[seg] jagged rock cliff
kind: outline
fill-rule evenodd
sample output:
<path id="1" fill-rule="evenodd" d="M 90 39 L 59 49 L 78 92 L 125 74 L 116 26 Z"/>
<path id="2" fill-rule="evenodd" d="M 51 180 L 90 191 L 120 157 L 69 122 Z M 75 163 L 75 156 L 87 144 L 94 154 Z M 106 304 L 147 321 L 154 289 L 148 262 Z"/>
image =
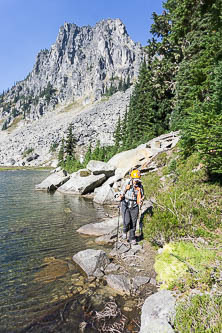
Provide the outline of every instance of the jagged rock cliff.
<path id="1" fill-rule="evenodd" d="M 0 100 L 0 119 L 4 120 L 3 128 L 10 126 L 15 117 L 21 116 L 26 119 L 34 120 L 39 118 L 44 114 L 55 109 L 57 105 L 66 105 L 77 101 L 84 105 L 91 103 L 100 99 L 105 93 L 122 87 L 124 81 L 128 85 L 134 81 L 138 73 L 139 67 L 143 56 L 141 44 L 133 42 L 127 33 L 126 29 L 122 22 L 118 19 L 108 19 L 98 23 L 93 27 L 88 26 L 80 27 L 74 24 L 65 23 L 60 29 L 56 41 L 49 50 L 43 50 L 38 54 L 36 62 L 32 71 L 24 81 L 19 82 L 7 93 Z"/>
<path id="2" fill-rule="evenodd" d="M 69 124 L 73 124 L 74 132 L 80 152 L 84 150 L 89 142 L 94 143 L 99 139 L 102 145 L 111 144 L 113 132 L 119 115 L 123 115 L 129 103 L 132 86 L 136 79 L 144 56 L 143 49 L 139 43 L 134 43 L 129 36 L 123 23 L 118 19 L 108 19 L 98 23 L 93 27 L 79 27 L 74 24 L 65 23 L 60 29 L 56 41 L 49 50 L 43 50 L 37 55 L 37 59 L 32 71 L 25 80 L 19 82 L 8 91 L 0 96 L 0 149 L 0 165 L 37 165 L 50 164 L 53 157 L 51 147 L 59 144 Z"/>

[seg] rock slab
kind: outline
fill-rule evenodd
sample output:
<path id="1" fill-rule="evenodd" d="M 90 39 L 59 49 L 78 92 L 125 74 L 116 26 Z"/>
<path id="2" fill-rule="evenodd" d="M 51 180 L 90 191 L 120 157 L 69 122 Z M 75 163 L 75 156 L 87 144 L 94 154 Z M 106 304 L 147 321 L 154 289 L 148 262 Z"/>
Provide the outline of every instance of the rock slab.
<path id="1" fill-rule="evenodd" d="M 114 217 L 116 218 L 107 219 L 101 222 L 87 224 L 81 227 L 77 230 L 77 232 L 88 235 L 97 236 L 102 236 L 113 232 L 118 226 L 118 221 L 119 219 L 119 223 L 122 224 L 122 219 L 118 217 Z"/>
<path id="2" fill-rule="evenodd" d="M 115 168 L 107 163 L 102 161 L 92 160 L 87 164 L 87 166 L 86 168 L 91 171 L 94 175 L 105 174 L 107 178 L 113 176 L 115 173 Z"/>
<path id="3" fill-rule="evenodd" d="M 174 331 L 170 324 L 173 320 L 175 315 L 175 306 L 176 300 L 173 296 L 171 292 L 167 290 L 162 290 L 147 298 L 144 303 L 142 308 L 140 333 L 173 333 Z"/>
<path id="4" fill-rule="evenodd" d="M 41 190 L 54 191 L 58 188 L 64 184 L 69 180 L 70 176 L 63 172 L 64 171 L 59 171 L 59 172 L 51 174 L 44 180 L 39 184 L 35 186 L 36 191 L 37 190 Z"/>
<path id="5" fill-rule="evenodd" d="M 90 175 L 85 177 L 81 177 L 79 173 L 74 173 L 68 182 L 67 182 L 62 186 L 59 189 L 60 192 L 68 193 L 73 194 L 79 194 L 81 195 L 86 194 L 92 192 L 95 188 L 99 186 L 106 180 L 106 176 L 104 174 L 98 175 Z"/>

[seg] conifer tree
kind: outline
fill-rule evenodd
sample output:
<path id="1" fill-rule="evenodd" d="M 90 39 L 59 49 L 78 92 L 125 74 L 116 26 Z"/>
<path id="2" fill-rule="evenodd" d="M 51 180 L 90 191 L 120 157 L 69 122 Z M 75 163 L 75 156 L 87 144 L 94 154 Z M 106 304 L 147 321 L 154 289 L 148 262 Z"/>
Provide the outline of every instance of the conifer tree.
<path id="1" fill-rule="evenodd" d="M 119 115 L 116 127 L 114 134 L 114 138 L 115 142 L 114 145 L 115 143 L 116 150 L 118 150 L 122 143 L 122 136 L 121 121 L 120 115 Z"/>
<path id="2" fill-rule="evenodd" d="M 210 174 L 222 174 L 222 62 L 221 60 L 215 68 L 214 72 L 211 76 L 212 79 L 211 84 L 212 87 L 207 99 L 202 104 L 196 103 L 190 112 L 184 126 L 182 140 L 182 146 L 184 150 L 184 154 L 189 155 L 192 151 L 196 150 L 198 151 Z"/>
<path id="3" fill-rule="evenodd" d="M 71 123 L 68 128 L 68 130 L 67 139 L 65 140 L 64 151 L 66 155 L 66 157 L 70 157 L 75 158 L 74 153 L 75 152 L 76 140 L 73 134 L 73 127 Z"/>
<path id="4" fill-rule="evenodd" d="M 127 128 L 128 122 L 128 115 L 127 106 L 125 112 L 121 125 L 122 133 L 122 150 L 127 149 L 127 145 L 128 131 L 128 126 Z"/>
<path id="5" fill-rule="evenodd" d="M 59 166 L 60 165 L 62 165 L 64 161 L 64 139 L 63 137 L 60 148 L 58 155 Z"/>
<path id="6" fill-rule="evenodd" d="M 92 149 L 91 142 L 86 153 L 84 159 L 83 165 L 86 166 L 88 163 L 92 158 L 91 159 L 92 155 Z"/>

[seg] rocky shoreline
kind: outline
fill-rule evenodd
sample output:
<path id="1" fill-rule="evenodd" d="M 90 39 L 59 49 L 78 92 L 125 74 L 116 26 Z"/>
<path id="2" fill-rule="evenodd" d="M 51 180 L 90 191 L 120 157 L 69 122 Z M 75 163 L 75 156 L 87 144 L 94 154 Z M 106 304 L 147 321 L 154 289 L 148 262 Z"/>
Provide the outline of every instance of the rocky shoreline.
<path id="1" fill-rule="evenodd" d="M 87 237 L 96 237 L 89 249 L 73 254 L 73 261 L 80 270 L 81 274 L 73 277 L 74 286 L 77 281 L 79 285 L 75 290 L 75 295 L 87 295 L 90 288 L 101 289 L 103 294 L 108 291 L 109 297 L 101 303 L 99 308 L 104 304 L 104 310 L 91 310 L 91 315 L 86 315 L 78 325 L 80 332 L 106 332 L 107 328 L 114 329 L 116 324 L 119 332 L 138 332 L 142 333 L 173 332 L 173 320 L 175 313 L 175 299 L 171 291 L 159 291 L 155 278 L 154 264 L 155 252 L 142 238 L 137 231 L 137 245 L 132 246 L 129 242 L 121 240 L 121 216 L 116 214 L 101 222 L 87 224 L 76 231 Z M 130 151 L 123 152 L 115 156 L 107 163 L 96 161 L 90 161 L 86 168 L 70 175 L 58 168 L 53 171 L 48 178 L 36 186 L 37 190 L 58 191 L 68 194 L 88 196 L 92 197 L 95 203 L 117 207 L 116 197 L 126 181 L 125 177 L 133 167 L 139 168 L 143 174 L 157 169 L 152 159 L 161 152 L 171 149 L 175 146 L 179 139 L 178 133 L 170 133 L 154 139 L 149 142 Z M 138 225 L 142 225 L 143 216 L 152 209 L 152 201 L 145 200 Z M 126 310 L 127 306 L 123 304 L 119 309 L 114 297 L 121 297 L 129 302 L 134 300 L 132 308 L 128 307 L 129 316 Z M 96 316 L 103 318 L 103 329 L 98 325 Z M 106 246 L 103 250 L 93 249 L 94 245 Z M 112 313 L 113 310 L 116 315 L 105 316 L 104 313 Z M 131 330 L 125 327 L 132 325 L 134 319 L 136 320 Z M 135 307 L 139 313 L 134 314 Z M 110 316 L 114 321 L 110 324 Z"/>

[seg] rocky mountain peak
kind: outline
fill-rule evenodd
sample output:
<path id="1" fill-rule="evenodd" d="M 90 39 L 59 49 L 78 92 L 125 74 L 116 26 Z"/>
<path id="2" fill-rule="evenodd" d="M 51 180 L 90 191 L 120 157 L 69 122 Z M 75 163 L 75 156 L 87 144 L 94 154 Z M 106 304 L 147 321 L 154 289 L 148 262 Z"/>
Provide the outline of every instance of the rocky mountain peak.
<path id="1" fill-rule="evenodd" d="M 85 105 L 100 100 L 103 95 L 112 93 L 122 89 L 123 82 L 129 85 L 133 83 L 136 79 L 143 56 L 143 51 L 141 45 L 132 41 L 128 34 L 124 25 L 120 19 L 108 19 L 98 22 L 94 27 L 88 26 L 78 27 L 77 25 L 65 22 L 60 29 L 55 42 L 49 50 L 41 50 L 37 56 L 35 65 L 32 71 L 24 81 L 19 82 L 6 94 L 0 99 L 0 120 L 2 120 L 6 129 L 13 121 L 15 117 L 21 116 L 26 119 L 33 120 L 40 118 L 44 114 L 55 109 L 59 105 L 66 105 L 76 102 Z"/>

